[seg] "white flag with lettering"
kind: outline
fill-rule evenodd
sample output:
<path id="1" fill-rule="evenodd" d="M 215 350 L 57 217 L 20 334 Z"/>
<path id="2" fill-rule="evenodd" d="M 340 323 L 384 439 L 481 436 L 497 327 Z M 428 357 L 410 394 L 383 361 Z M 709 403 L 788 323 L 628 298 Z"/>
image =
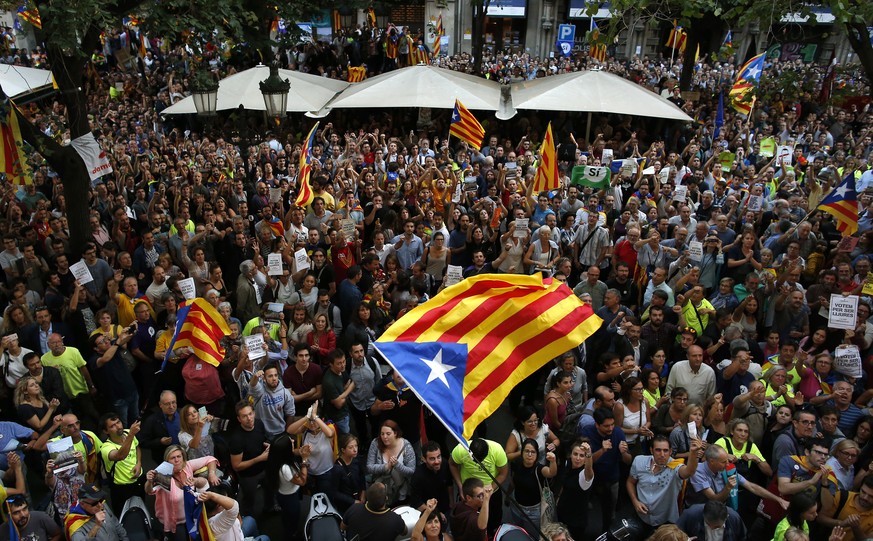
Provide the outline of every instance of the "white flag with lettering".
<path id="1" fill-rule="evenodd" d="M 91 132 L 72 140 L 71 144 L 83 160 L 88 170 L 90 178 L 92 182 L 105 175 L 113 172 L 113 170 L 106 153 L 100 146 L 99 142 L 95 138 Z"/>

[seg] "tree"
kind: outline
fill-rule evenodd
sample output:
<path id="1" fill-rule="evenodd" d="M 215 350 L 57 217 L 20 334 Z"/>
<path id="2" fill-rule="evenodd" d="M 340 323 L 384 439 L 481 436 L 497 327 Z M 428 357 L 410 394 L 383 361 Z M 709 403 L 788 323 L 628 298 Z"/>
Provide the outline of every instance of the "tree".
<path id="1" fill-rule="evenodd" d="M 208 41 L 218 42 L 228 38 L 243 41 L 269 54 L 269 28 L 275 17 L 280 16 L 288 20 L 306 20 L 311 13 L 330 1 L 326 0 L 289 0 L 278 5 L 255 0 L 70 0 L 62 2 L 47 0 L 30 0 L 29 5 L 39 9 L 42 30 L 35 29 L 38 41 L 43 43 L 51 69 L 59 90 L 59 100 L 65 105 L 67 125 L 72 140 L 92 131 L 88 119 L 86 73 L 91 54 L 100 47 L 101 31 L 119 27 L 123 18 L 136 14 L 146 35 L 157 35 L 173 40 L 187 34 L 189 45 L 196 51 Z M 71 146 L 63 146 L 43 133 L 19 114 L 22 138 L 36 150 L 60 177 L 66 194 L 71 250 L 77 257 L 88 238 L 89 204 L 86 195 L 90 187 L 90 178 L 83 161 Z M 20 2 L 10 2 L 5 7 L 15 10 Z"/>
<path id="2" fill-rule="evenodd" d="M 873 17 L 873 3 L 866 0 L 810 0 L 800 3 L 796 3 L 790 0 L 775 0 L 765 4 L 752 0 L 733 0 L 736 5 L 726 13 L 727 17 L 735 18 L 741 24 L 753 21 L 760 21 L 761 26 L 778 24 L 786 14 L 794 14 L 808 18 L 810 24 L 815 24 L 814 9 L 823 8 L 830 10 L 834 17 L 834 27 L 844 32 L 849 43 L 856 54 L 868 81 L 869 93 L 873 96 L 873 60 L 873 45 L 869 35 L 868 26 Z"/>
<path id="3" fill-rule="evenodd" d="M 483 53 L 485 22 L 487 12 L 492 0 L 471 0 L 472 14 L 472 45 L 473 65 L 474 73 L 481 73 Z"/>

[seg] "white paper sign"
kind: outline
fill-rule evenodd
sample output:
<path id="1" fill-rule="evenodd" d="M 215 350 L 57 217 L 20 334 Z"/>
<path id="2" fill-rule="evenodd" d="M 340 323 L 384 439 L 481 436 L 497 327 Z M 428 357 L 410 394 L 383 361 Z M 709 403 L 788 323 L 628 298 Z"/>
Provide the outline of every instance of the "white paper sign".
<path id="1" fill-rule="evenodd" d="M 463 186 L 459 183 L 456 186 L 454 191 L 452 195 L 452 202 L 455 203 L 459 203 L 461 202 Z"/>
<path id="2" fill-rule="evenodd" d="M 93 281 L 93 277 L 84 261 L 80 260 L 81 261 L 77 262 L 70 266 L 70 270 L 73 274 L 76 280 L 82 285 L 84 285 Z"/>
<path id="3" fill-rule="evenodd" d="M 777 158 L 776 163 L 782 165 L 790 166 L 794 148 L 793 146 L 785 146 L 781 145 L 777 147 Z"/>
<path id="4" fill-rule="evenodd" d="M 351 219 L 345 219 L 341 221 L 341 228 L 343 235 L 347 241 L 354 240 L 356 231 L 355 222 Z"/>
<path id="5" fill-rule="evenodd" d="M 294 253 L 295 265 L 297 272 L 307 269 L 311 268 L 309 258 L 305 250 L 301 248 Z"/>
<path id="6" fill-rule="evenodd" d="M 267 261 L 268 275 L 273 276 L 280 276 L 283 274 L 282 263 L 282 255 L 279 253 L 269 253 Z"/>
<path id="7" fill-rule="evenodd" d="M 155 469 L 156 472 L 165 475 L 173 475 L 174 465 L 166 461 L 165 461 L 158 465 Z"/>
<path id="8" fill-rule="evenodd" d="M 515 228 L 513 237 L 518 238 L 523 238 L 528 236 L 529 220 L 528 218 L 517 218 L 515 221 Z"/>
<path id="9" fill-rule="evenodd" d="M 659 178 L 661 183 L 665 183 L 668 182 L 671 170 L 671 167 L 664 167 L 660 170 L 659 174 Z"/>
<path id="10" fill-rule="evenodd" d="M 266 356 L 266 346 L 264 340 L 263 335 L 259 334 L 244 337 L 246 347 L 249 353 L 250 359 L 257 359 Z"/>
<path id="11" fill-rule="evenodd" d="M 613 159 L 613 150 L 605 147 L 602 151 L 601 163 L 604 165 L 608 165 Z"/>
<path id="12" fill-rule="evenodd" d="M 835 371 L 844 375 L 855 378 L 859 378 L 863 377 L 862 365 L 862 361 L 858 346 L 854 345 L 840 345 L 836 348 L 833 366 Z"/>
<path id="13" fill-rule="evenodd" d="M 857 310 L 859 297 L 855 295 L 844 296 L 841 294 L 831 294 L 829 305 L 828 324 L 828 328 L 851 330 L 855 330 L 857 323 Z"/>
<path id="14" fill-rule="evenodd" d="M 460 266 L 452 265 L 448 265 L 447 270 L 447 278 L 446 282 L 447 286 L 450 286 L 459 283 L 463 278 L 463 268 Z"/>
<path id="15" fill-rule="evenodd" d="M 763 206 L 763 196 L 759 195 L 750 195 L 748 202 L 747 210 L 754 212 L 758 212 L 762 210 Z"/>
<path id="16" fill-rule="evenodd" d="M 699 439 L 696 423 L 692 421 L 687 423 L 687 427 L 689 436 L 692 439 Z"/>
<path id="17" fill-rule="evenodd" d="M 270 200 L 272 203 L 279 202 L 281 198 L 282 192 L 281 188 L 270 188 L 269 190 Z"/>
<path id="18" fill-rule="evenodd" d="M 688 245 L 688 256 L 690 260 L 699 262 L 702 261 L 703 255 L 703 243 L 698 241 L 690 241 Z"/>
<path id="19" fill-rule="evenodd" d="M 280 303 L 268 303 L 267 308 L 268 311 L 281 314 L 284 310 L 284 304 Z"/>
<path id="20" fill-rule="evenodd" d="M 673 195 L 673 201 L 681 202 L 685 202 L 687 198 L 687 192 L 688 188 L 687 185 L 676 185 Z"/>
<path id="21" fill-rule="evenodd" d="M 196 298 L 196 290 L 193 277 L 189 277 L 178 281 L 179 288 L 183 296 L 186 300 L 190 300 Z"/>

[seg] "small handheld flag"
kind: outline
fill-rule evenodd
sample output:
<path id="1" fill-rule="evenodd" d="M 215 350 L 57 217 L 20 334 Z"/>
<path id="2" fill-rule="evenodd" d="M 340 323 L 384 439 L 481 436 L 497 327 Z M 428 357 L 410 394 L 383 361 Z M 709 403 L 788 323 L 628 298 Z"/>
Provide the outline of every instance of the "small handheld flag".
<path id="1" fill-rule="evenodd" d="M 485 130 L 475 117 L 460 101 L 456 99 L 454 109 L 452 115 L 449 134 L 468 143 L 472 147 L 476 150 L 481 149 L 481 144 L 485 134 Z"/>
<path id="2" fill-rule="evenodd" d="M 310 205 L 315 196 L 310 182 L 311 168 L 311 152 L 319 122 L 316 122 L 308 134 L 301 151 L 298 174 L 298 195 L 295 201 L 296 207 L 306 207 Z"/>
<path id="3" fill-rule="evenodd" d="M 858 214 L 857 195 L 855 183 L 854 172 L 849 172 L 840 184 L 821 201 L 818 208 L 832 215 L 837 220 L 837 228 L 843 236 L 852 236 L 858 229 Z"/>

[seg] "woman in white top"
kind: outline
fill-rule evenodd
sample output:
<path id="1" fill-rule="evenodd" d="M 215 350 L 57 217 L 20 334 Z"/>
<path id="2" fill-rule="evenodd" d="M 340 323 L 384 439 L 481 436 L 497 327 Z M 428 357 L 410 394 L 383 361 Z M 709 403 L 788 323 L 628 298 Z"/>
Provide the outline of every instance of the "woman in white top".
<path id="1" fill-rule="evenodd" d="M 529 234 L 527 234 L 522 238 L 515 237 L 515 222 L 511 222 L 508 231 L 502 236 L 501 240 L 506 256 L 497 269 L 502 273 L 507 273 L 524 274 L 525 270 L 523 262 L 523 257 L 525 252 L 525 248 L 528 244 Z"/>
<path id="2" fill-rule="evenodd" d="M 621 399 L 616 402 L 613 409 L 616 426 L 620 426 L 625 433 L 628 444 L 632 446 L 638 443 L 642 443 L 645 438 L 650 438 L 654 435 L 651 430 L 651 415 L 648 403 L 643 396 L 644 385 L 638 377 L 630 377 L 622 382 Z"/>
<path id="3" fill-rule="evenodd" d="M 299 519 L 301 496 L 300 488 L 306 484 L 308 471 L 308 458 L 310 454 L 310 450 L 307 446 L 301 447 L 299 456 L 293 453 L 294 446 L 291 438 L 288 434 L 283 434 L 271 444 L 267 460 L 265 481 L 267 494 L 276 494 L 276 500 L 282 511 L 282 521 L 285 532 L 292 532 L 296 531 Z"/>

